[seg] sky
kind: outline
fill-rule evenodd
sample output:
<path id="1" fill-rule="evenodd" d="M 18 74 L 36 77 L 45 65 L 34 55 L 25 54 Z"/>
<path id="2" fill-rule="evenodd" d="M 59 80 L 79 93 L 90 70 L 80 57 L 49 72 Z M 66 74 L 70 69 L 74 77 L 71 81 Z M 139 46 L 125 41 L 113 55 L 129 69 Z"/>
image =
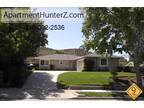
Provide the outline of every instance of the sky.
<path id="1" fill-rule="evenodd" d="M 44 19 L 44 24 L 47 25 L 64 25 L 65 29 L 66 30 L 54 30 L 56 31 L 51 30 L 47 30 L 46 32 L 48 35 L 48 46 L 46 47 L 57 49 L 61 49 L 74 48 L 78 48 L 82 45 L 83 41 L 83 35 L 81 31 L 82 26 L 83 18 L 63 18 L 65 19 L 59 18 L 42 18 L 43 21 Z M 54 8 L 50 7 L 52 8 L 37 8 L 36 11 L 39 12 L 46 12 L 51 13 L 53 12 L 58 13 L 62 12 L 75 13 L 80 13 L 80 12 L 79 8 L 74 8 L 76 7 L 70 8 Z"/>
<path id="2" fill-rule="evenodd" d="M 82 24 L 84 20 L 84 18 L 42 18 L 42 21 L 43 19 L 45 25 L 63 25 L 65 26 L 65 30 L 54 30 L 56 31 L 51 30 L 47 30 L 46 32 L 48 35 L 48 43 L 47 47 L 55 49 L 63 49 L 74 48 L 78 48 L 83 44 L 84 36 L 83 38 L 83 33 L 81 32 L 82 26 Z M 57 8 L 52 7 L 48 8 L 42 8 L 38 7 L 40 8 L 32 8 L 37 12 L 38 12 L 55 13 L 53 12 L 58 13 L 64 12 L 73 13 L 80 13 L 80 9 L 75 7 L 65 8 L 61 8 L 55 7 Z M 114 55 L 122 56 L 128 60 L 129 58 L 128 54 L 124 53 L 123 54 L 115 53 Z"/>

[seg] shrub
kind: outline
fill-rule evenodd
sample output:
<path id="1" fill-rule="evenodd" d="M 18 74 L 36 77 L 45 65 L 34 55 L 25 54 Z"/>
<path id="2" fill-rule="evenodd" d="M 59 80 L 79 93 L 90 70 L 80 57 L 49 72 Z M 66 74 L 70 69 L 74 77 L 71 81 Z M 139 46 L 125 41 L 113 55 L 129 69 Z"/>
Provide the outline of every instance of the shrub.
<path id="1" fill-rule="evenodd" d="M 140 67 L 140 71 L 143 73 L 144 73 L 144 65 Z"/>
<path id="2" fill-rule="evenodd" d="M 123 71 L 126 72 L 134 72 L 134 67 L 131 67 L 127 66 L 123 68 Z"/>
<path id="3" fill-rule="evenodd" d="M 122 72 L 123 71 L 123 67 L 122 66 L 118 66 L 117 69 L 118 72 Z"/>
<path id="4" fill-rule="evenodd" d="M 4 76 L 3 74 L 4 77 L 4 81 L 3 84 L 4 82 L 4 87 L 22 87 L 24 83 L 28 77 L 32 72 L 33 71 L 28 70 L 25 66 L 21 66 L 7 65 L 7 66 L 6 68 L 6 64 L 5 67 L 3 67 Z"/>
<path id="5" fill-rule="evenodd" d="M 144 98 L 144 94 L 143 92 L 140 96 L 140 97 Z"/>
<path id="6" fill-rule="evenodd" d="M 65 84 L 60 81 L 58 82 L 57 83 L 57 87 L 60 89 L 67 89 L 69 86 Z"/>
<path id="7" fill-rule="evenodd" d="M 36 63 L 34 69 L 37 70 L 39 69 L 39 65 L 37 64 Z"/>

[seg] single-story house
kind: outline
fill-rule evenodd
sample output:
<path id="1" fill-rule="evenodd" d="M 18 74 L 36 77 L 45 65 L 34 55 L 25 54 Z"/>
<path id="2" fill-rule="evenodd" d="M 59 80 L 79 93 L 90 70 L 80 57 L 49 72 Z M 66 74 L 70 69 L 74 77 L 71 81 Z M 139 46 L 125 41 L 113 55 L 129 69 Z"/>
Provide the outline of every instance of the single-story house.
<path id="1" fill-rule="evenodd" d="M 92 54 L 83 56 L 79 56 L 66 54 L 54 54 L 52 55 L 48 55 L 36 57 L 34 58 L 36 63 L 34 64 L 38 64 L 39 68 L 40 69 L 57 70 L 69 70 L 86 71 L 104 71 L 111 70 L 116 71 L 119 65 L 119 60 L 123 57 L 115 56 L 111 56 Z"/>
<path id="2" fill-rule="evenodd" d="M 38 65 L 39 63 L 39 69 L 43 69 L 58 70 L 76 70 L 76 60 L 79 56 L 74 55 L 60 54 L 52 54 L 54 55 L 50 55 L 35 57 L 36 60 L 39 60 Z"/>

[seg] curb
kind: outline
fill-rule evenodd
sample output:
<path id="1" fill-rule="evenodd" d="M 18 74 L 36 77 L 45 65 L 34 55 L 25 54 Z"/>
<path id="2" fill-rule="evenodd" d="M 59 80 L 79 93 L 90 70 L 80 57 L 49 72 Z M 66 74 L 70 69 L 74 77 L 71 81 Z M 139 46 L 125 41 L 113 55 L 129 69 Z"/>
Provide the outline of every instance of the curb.
<path id="1" fill-rule="evenodd" d="M 132 98 L 126 97 L 121 98 L 123 97 L 76 97 L 74 98 L 52 98 L 38 99 L 33 99 L 35 98 L 30 99 L 16 98 L 17 99 L 11 98 L 0 98 L 0 101 L 28 101 L 26 100 L 33 101 L 33 100 L 40 101 L 46 101 L 51 100 L 56 101 L 54 100 L 58 101 L 56 100 L 60 101 L 64 101 L 79 100 L 103 100 L 101 101 L 106 100 L 111 100 L 126 101 L 144 101 L 144 98 L 140 97 L 135 100 L 130 99 Z"/>
<path id="2" fill-rule="evenodd" d="M 132 100 L 132 98 L 126 97 L 76 97 L 78 98 L 73 98 L 71 99 L 78 100 L 118 100 L 131 101 L 137 101 L 144 100 L 144 98 L 140 97 L 135 100 Z"/>

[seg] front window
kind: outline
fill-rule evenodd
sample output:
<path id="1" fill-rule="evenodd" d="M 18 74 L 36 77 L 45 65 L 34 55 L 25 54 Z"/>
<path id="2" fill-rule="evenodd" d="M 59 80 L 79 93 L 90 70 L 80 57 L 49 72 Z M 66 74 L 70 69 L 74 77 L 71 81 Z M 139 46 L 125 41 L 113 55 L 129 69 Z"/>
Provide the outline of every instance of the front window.
<path id="1" fill-rule="evenodd" d="M 103 58 L 101 60 L 101 64 L 102 66 L 106 66 L 108 63 L 107 64 L 107 59 Z"/>

